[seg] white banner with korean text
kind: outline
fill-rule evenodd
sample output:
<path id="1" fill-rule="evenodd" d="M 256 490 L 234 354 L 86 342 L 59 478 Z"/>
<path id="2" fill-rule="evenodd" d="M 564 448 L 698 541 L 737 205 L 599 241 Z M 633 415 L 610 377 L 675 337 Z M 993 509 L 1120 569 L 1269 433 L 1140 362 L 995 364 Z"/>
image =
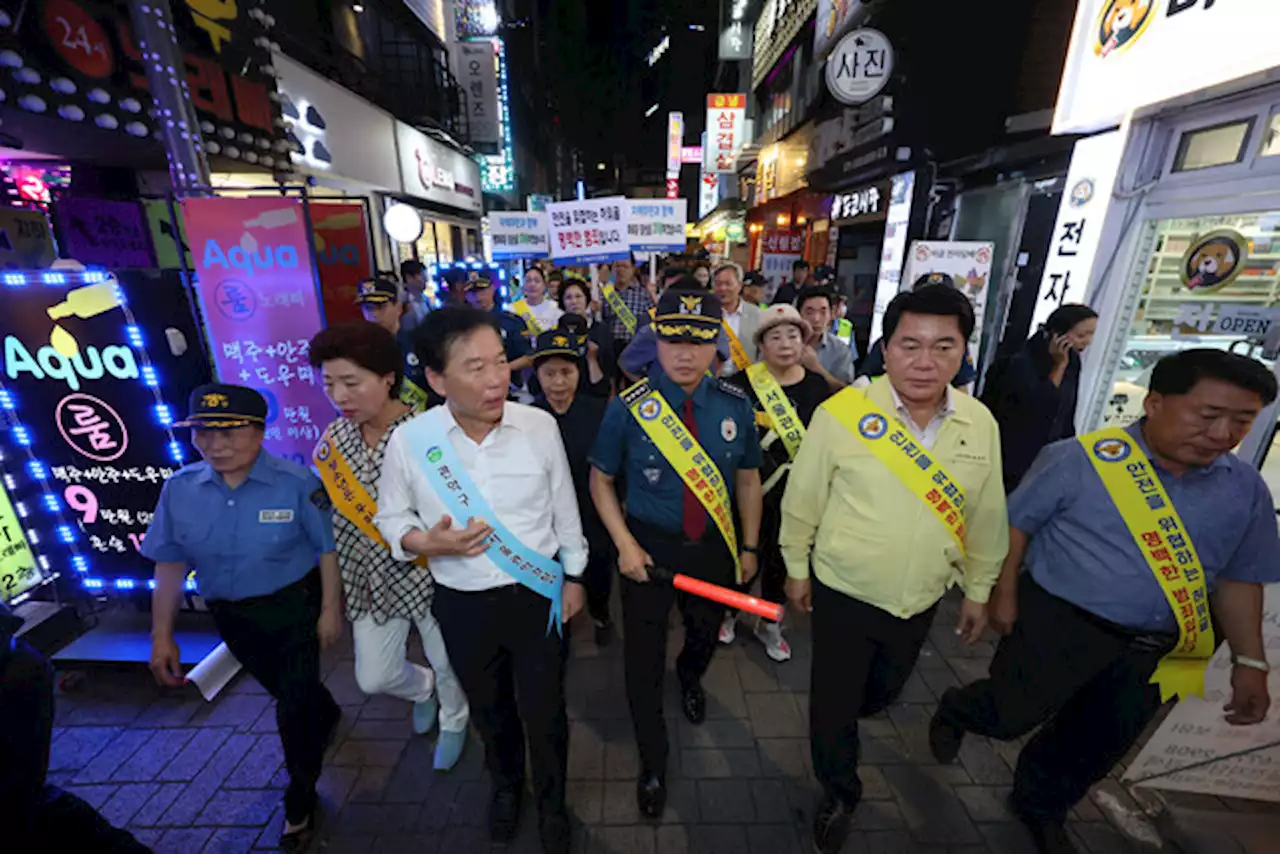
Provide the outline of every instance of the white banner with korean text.
<path id="1" fill-rule="evenodd" d="M 628 258 L 631 251 L 628 232 L 629 202 L 623 196 L 548 203 L 550 254 L 555 262 L 567 264 L 583 264 L 609 262 Z"/>
<path id="2" fill-rule="evenodd" d="M 681 252 L 686 246 L 687 200 L 682 198 L 670 199 L 628 199 L 628 222 L 627 229 L 630 248 L 634 251 L 649 252 Z"/>
<path id="3" fill-rule="evenodd" d="M 510 211 L 494 211 L 487 216 L 492 247 L 492 260 L 497 261 L 526 258 L 544 258 L 549 256 L 548 215 L 544 212 Z"/>

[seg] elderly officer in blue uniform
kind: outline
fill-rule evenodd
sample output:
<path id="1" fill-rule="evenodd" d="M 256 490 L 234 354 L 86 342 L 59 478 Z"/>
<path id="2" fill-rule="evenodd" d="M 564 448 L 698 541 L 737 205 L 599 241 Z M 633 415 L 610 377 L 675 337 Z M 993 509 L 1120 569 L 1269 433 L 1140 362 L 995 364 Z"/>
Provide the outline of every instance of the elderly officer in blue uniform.
<path id="1" fill-rule="evenodd" d="M 692 724 L 701 724 L 706 715 L 706 694 L 700 683 L 715 651 L 723 607 L 682 593 L 649 577 L 653 567 L 682 572 L 724 587 L 755 576 L 763 493 L 758 472 L 762 459 L 751 402 L 743 392 L 709 375 L 721 329 L 722 310 L 718 299 L 687 276 L 661 296 L 652 326 L 658 338 L 657 361 L 646 378 L 609 403 L 592 455 L 591 494 L 599 515 L 619 552 L 624 620 L 626 685 L 642 766 L 636 797 L 642 815 L 657 819 L 665 808 L 668 738 L 662 711 L 668 618 L 673 601 L 679 604 L 685 624 L 685 643 L 675 666 L 682 691 L 682 712 Z M 625 475 L 625 518 L 615 483 Z"/>
<path id="2" fill-rule="evenodd" d="M 376 323 L 394 335 L 404 358 L 400 398 L 404 403 L 420 411 L 440 403 L 443 399 L 436 395 L 427 382 L 421 362 L 414 350 L 412 332 L 405 326 L 406 306 L 398 297 L 399 288 L 395 282 L 387 278 L 379 277 L 362 281 L 357 289 L 357 301 L 366 320 Z"/>
<path id="3" fill-rule="evenodd" d="M 1280 581 L 1280 542 L 1272 497 L 1258 470 L 1232 453 L 1263 409 L 1277 398 L 1277 381 L 1269 368 L 1247 357 L 1214 349 L 1191 349 L 1162 359 L 1154 368 L 1143 420 L 1125 429 L 1112 428 L 1046 446 L 1008 503 L 1011 549 L 990 601 L 991 622 L 1003 635 L 987 679 L 943 693 L 930 735 L 934 756 L 944 764 L 955 759 L 965 731 L 1001 739 L 1015 739 L 1039 727 L 1019 756 L 1012 795 L 1013 812 L 1029 827 L 1039 852 L 1065 854 L 1076 851 L 1062 823 L 1071 807 L 1124 756 L 1170 692 L 1197 691 L 1218 629 L 1232 651 L 1231 696 L 1225 721 L 1234 725 L 1258 724 L 1268 712 L 1268 664 L 1261 631 L 1264 584 Z"/>
<path id="4" fill-rule="evenodd" d="M 189 418 L 178 425 L 192 428 L 192 441 L 204 459 L 181 469 L 166 482 L 140 551 L 157 565 L 153 605 L 151 670 L 162 685 L 183 685 L 179 648 L 174 640 L 174 621 L 189 568 L 196 571 L 200 592 L 228 649 L 277 701 L 277 722 L 290 781 L 285 793 L 285 830 L 279 841 L 282 851 L 303 851 L 311 841 L 323 755 L 340 716 L 340 708 L 320 679 L 320 647 L 337 641 L 342 631 L 342 599 L 329 502 L 319 478 L 309 470 L 269 454 L 262 447 L 268 404 L 257 391 L 236 385 L 208 384 L 192 392 Z"/>

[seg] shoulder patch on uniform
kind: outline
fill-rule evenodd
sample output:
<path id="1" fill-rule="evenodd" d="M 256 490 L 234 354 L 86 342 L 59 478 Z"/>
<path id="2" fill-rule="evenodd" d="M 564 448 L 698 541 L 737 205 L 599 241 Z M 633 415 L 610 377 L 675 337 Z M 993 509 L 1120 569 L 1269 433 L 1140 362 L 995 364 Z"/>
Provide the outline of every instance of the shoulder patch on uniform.
<path id="1" fill-rule="evenodd" d="M 730 383 L 726 380 L 721 378 L 717 378 L 716 382 L 719 389 L 731 395 L 740 399 L 749 401 L 750 399 L 748 395 L 745 391 Z"/>
<path id="2" fill-rule="evenodd" d="M 320 488 L 313 491 L 310 496 L 311 503 L 320 510 L 324 512 L 328 512 L 332 510 L 332 503 L 325 489 Z"/>

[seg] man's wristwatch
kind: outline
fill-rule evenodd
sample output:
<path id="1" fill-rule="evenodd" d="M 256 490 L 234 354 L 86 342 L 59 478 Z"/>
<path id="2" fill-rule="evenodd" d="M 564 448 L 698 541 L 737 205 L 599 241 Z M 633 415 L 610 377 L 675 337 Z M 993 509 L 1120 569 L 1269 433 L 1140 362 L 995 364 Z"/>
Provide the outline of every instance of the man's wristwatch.
<path id="1" fill-rule="evenodd" d="M 1234 665 L 1240 666 L 1260 671 L 1264 673 L 1269 673 L 1271 668 L 1267 661 L 1238 655 L 1233 655 L 1231 660 Z"/>
<path id="2" fill-rule="evenodd" d="M 565 583 L 571 583 L 581 585 L 585 584 L 583 577 L 580 575 L 577 576 L 565 574 L 563 577 Z"/>
<path id="3" fill-rule="evenodd" d="M 740 549 L 741 553 L 757 555 L 759 554 L 759 550 L 758 546 L 749 546 L 743 545 Z"/>

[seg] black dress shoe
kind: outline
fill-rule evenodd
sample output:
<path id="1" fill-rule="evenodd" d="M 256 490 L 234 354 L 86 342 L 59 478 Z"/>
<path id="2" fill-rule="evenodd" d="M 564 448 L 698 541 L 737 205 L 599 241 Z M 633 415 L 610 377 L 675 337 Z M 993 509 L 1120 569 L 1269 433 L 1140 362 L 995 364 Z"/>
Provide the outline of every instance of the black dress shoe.
<path id="1" fill-rule="evenodd" d="M 317 810 L 313 808 L 303 827 L 293 831 L 282 833 L 278 841 L 279 850 L 288 854 L 304 854 L 309 848 L 315 836 L 317 817 Z"/>
<path id="2" fill-rule="evenodd" d="M 645 818 L 657 820 L 661 817 L 665 808 L 667 794 L 664 782 L 655 775 L 644 775 L 637 781 L 637 801 L 640 812 Z"/>
<path id="3" fill-rule="evenodd" d="M 959 692 L 954 688 L 948 688 L 941 697 L 938 708 L 930 722 L 929 731 L 929 741 L 932 755 L 940 765 L 950 765 L 957 757 L 963 741 L 965 730 L 951 722 L 945 713 L 949 699 Z"/>
<path id="4" fill-rule="evenodd" d="M 489 815 L 489 829 L 491 841 L 498 843 L 510 843 L 517 833 L 522 795 L 522 788 L 518 786 L 497 788 L 493 794 Z"/>
<path id="5" fill-rule="evenodd" d="M 853 814 L 856 804 L 848 804 L 832 795 L 825 795 L 819 806 L 813 825 L 813 843 L 815 854 L 839 854 L 851 831 Z"/>
<path id="6" fill-rule="evenodd" d="M 1079 850 L 1072 841 L 1063 821 L 1040 817 L 1028 812 L 1019 805 L 1015 797 L 1009 796 L 1009 808 L 1030 833 L 1038 854 L 1079 854 Z"/>
<path id="7" fill-rule="evenodd" d="M 558 810 L 541 814 L 539 821 L 539 832 L 544 854 L 570 854 L 571 826 L 567 812 L 562 808 Z"/>
<path id="8" fill-rule="evenodd" d="M 704 722 L 706 715 L 706 692 L 700 685 L 694 685 L 682 689 L 682 710 L 689 722 L 696 725 Z"/>

